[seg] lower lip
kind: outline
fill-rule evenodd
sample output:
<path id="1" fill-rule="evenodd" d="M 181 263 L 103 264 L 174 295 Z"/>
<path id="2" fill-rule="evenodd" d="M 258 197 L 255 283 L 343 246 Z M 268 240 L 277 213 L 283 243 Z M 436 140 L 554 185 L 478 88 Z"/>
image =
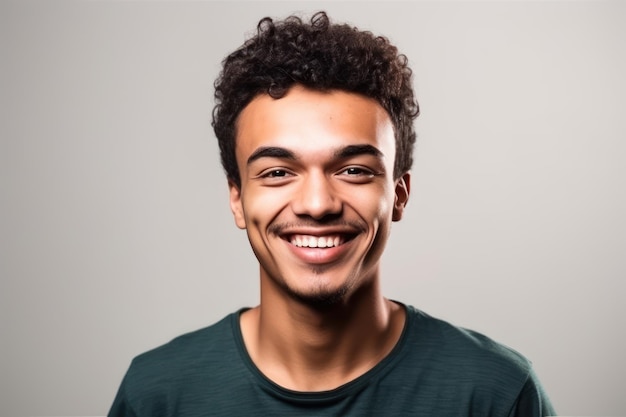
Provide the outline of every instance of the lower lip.
<path id="1" fill-rule="evenodd" d="M 351 240 L 338 246 L 327 248 L 321 248 L 299 247 L 294 245 L 287 241 L 285 241 L 292 253 L 300 260 L 308 264 L 326 264 L 334 262 L 340 259 L 348 249 L 353 240 Z"/>

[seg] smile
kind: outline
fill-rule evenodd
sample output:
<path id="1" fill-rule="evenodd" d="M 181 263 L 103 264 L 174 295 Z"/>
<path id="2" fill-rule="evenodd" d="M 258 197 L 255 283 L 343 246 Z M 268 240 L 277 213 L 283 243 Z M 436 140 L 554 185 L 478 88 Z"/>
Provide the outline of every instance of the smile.
<path id="1" fill-rule="evenodd" d="M 289 240 L 291 244 L 298 247 L 319 248 L 329 248 L 336 247 L 340 245 L 346 241 L 345 237 L 338 235 L 319 236 L 307 235 L 299 235 L 292 235 Z"/>

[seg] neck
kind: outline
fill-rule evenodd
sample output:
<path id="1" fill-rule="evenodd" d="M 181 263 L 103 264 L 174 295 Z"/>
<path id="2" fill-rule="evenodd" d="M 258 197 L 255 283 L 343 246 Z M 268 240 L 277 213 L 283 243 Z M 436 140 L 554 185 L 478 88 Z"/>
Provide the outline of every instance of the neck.
<path id="1" fill-rule="evenodd" d="M 348 382 L 368 371 L 384 358 L 394 347 L 400 336 L 404 323 L 404 308 L 382 297 L 376 279 L 372 284 L 336 303 L 322 307 L 309 305 L 304 302 L 268 291 L 264 293 L 262 284 L 261 305 L 242 314 L 241 325 L 247 350 L 257 366 L 269 379 L 286 388 L 299 391 L 315 391 L 330 390 Z"/>

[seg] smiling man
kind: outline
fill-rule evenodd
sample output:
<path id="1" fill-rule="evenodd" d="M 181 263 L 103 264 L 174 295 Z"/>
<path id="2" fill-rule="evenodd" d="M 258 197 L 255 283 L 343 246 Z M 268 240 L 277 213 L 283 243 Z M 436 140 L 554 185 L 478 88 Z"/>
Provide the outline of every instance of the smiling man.
<path id="1" fill-rule="evenodd" d="M 245 229 L 260 266 L 261 304 L 232 314 L 212 326 L 182 336 L 165 345 L 134 358 L 108 416 L 438 416 L 547 416 L 554 413 L 526 358 L 484 336 L 431 317 L 417 309 L 385 298 L 380 289 L 380 261 L 393 221 L 400 221 L 409 197 L 414 132 L 413 121 L 418 113 L 407 61 L 387 40 L 345 25 L 331 24 L 325 14 L 317 13 L 307 24 L 294 16 L 278 23 L 266 18 L 260 22 L 257 35 L 224 60 L 222 73 L 217 81 L 214 126 L 230 191 L 230 204 L 237 227 Z"/>

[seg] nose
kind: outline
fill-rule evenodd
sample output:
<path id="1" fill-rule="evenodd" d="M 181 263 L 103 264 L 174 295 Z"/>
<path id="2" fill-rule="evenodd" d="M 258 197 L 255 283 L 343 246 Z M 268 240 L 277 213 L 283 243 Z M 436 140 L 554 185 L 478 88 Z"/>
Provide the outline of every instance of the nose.
<path id="1" fill-rule="evenodd" d="M 292 204 L 292 209 L 296 215 L 303 216 L 308 216 L 318 220 L 328 216 L 340 214 L 342 210 L 342 203 L 331 182 L 332 180 L 324 174 L 310 174 L 302 178 L 300 186 L 293 197 Z"/>

